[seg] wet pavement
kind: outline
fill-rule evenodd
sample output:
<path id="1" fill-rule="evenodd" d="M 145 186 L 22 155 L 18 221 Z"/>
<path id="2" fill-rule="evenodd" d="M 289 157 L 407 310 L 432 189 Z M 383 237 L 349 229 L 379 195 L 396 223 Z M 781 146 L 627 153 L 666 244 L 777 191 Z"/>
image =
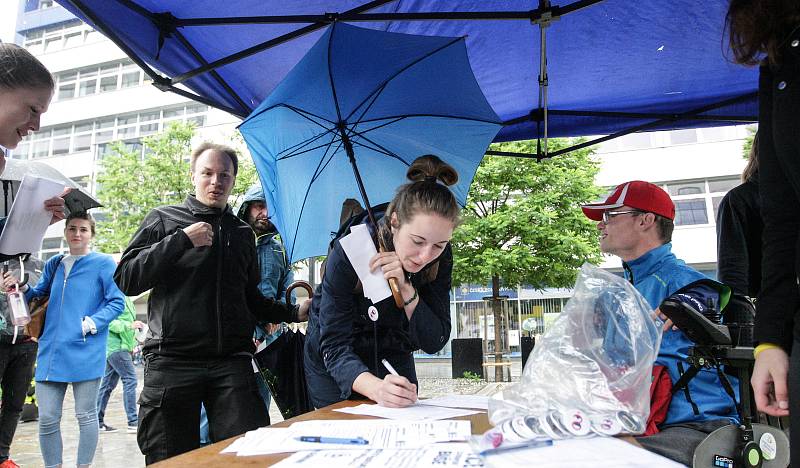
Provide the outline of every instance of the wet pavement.
<path id="1" fill-rule="evenodd" d="M 110 397 L 105 417 L 105 423 L 119 430 L 114 433 L 101 433 L 96 451 L 93 468 L 132 468 L 145 467 L 144 458 L 138 447 L 135 434 L 126 432 L 127 423 L 122 401 L 122 387 L 120 383 Z M 420 397 L 431 397 L 449 394 L 491 394 L 503 388 L 504 384 L 487 383 L 481 380 L 451 379 L 450 360 L 437 360 L 417 361 L 417 369 L 420 385 Z M 38 438 L 38 422 L 28 422 L 19 424 L 11 449 L 11 456 L 21 467 L 43 467 Z M 78 437 L 78 428 L 74 413 L 74 402 L 70 388 L 65 399 L 61 427 L 64 451 L 63 452 L 64 467 L 75 467 Z M 274 404 L 270 406 L 271 422 L 278 422 L 283 420 Z M 520 373 L 520 364 L 518 359 L 512 366 L 513 380 L 517 380 Z M 137 395 L 141 391 L 143 380 L 141 367 L 137 367 L 138 384 Z"/>

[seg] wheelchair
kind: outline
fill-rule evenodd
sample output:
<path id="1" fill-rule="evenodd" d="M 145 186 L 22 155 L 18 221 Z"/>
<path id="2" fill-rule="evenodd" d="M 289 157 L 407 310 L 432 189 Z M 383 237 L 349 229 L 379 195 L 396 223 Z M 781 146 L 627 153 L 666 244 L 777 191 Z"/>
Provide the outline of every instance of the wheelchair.
<path id="1" fill-rule="evenodd" d="M 789 440 L 784 429 L 789 424 L 781 418 L 768 417 L 757 412 L 750 385 L 751 372 L 754 365 L 752 327 L 756 310 L 749 298 L 734 295 L 724 309 L 725 325 L 719 323 L 720 312 L 714 310 L 712 314 L 700 312 L 688 301 L 675 300 L 673 295 L 663 302 L 659 309 L 696 344 L 689 352 L 689 361 L 692 367 L 673 385 L 678 388 L 686 384 L 702 368 L 716 369 L 727 393 L 736 403 L 740 425 L 731 424 L 718 429 L 707 436 L 696 449 L 693 456 L 693 468 L 709 467 L 732 468 L 784 468 L 789 466 Z M 740 402 L 736 402 L 734 391 L 726 372 L 736 376 L 739 381 Z"/>

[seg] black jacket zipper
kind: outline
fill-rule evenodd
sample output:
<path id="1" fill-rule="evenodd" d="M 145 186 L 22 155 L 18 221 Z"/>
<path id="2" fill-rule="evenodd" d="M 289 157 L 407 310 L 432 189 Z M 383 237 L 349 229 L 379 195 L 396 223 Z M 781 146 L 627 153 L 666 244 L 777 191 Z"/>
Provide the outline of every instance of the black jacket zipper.
<path id="1" fill-rule="evenodd" d="M 221 288 L 222 284 L 222 274 L 224 255 L 224 245 L 222 237 L 222 218 L 220 217 L 217 226 L 217 232 L 216 234 L 218 254 L 216 288 L 216 307 L 217 329 L 217 355 L 222 355 L 222 313 L 221 300 L 222 292 Z"/>

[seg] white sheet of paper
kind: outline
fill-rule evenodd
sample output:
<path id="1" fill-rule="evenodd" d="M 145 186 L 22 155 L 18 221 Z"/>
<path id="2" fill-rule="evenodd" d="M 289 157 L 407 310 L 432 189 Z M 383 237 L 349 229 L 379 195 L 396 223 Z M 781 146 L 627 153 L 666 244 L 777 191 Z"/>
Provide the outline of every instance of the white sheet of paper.
<path id="1" fill-rule="evenodd" d="M 480 395 L 446 395 L 428 399 L 419 399 L 417 404 L 453 408 L 467 408 L 488 410 L 488 405 L 489 397 Z"/>
<path id="2" fill-rule="evenodd" d="M 350 234 L 341 238 L 340 242 L 348 258 L 363 286 L 364 296 L 371 300 L 373 304 L 377 303 L 391 296 L 391 290 L 386 279 L 384 277 L 382 272 L 379 268 L 374 272 L 369 271 L 369 260 L 376 255 L 377 251 L 368 230 L 367 226 L 363 224 L 359 224 L 351 227 Z"/>
<path id="3" fill-rule="evenodd" d="M 417 449 L 433 443 L 459 441 L 468 441 L 471 435 L 471 423 L 467 421 L 424 421 L 420 422 L 375 420 L 313 420 L 294 423 L 288 428 L 263 428 L 249 432 L 224 449 L 223 453 L 235 452 L 240 456 L 247 456 L 311 450 L 358 450 L 387 448 L 392 449 Z M 351 445 L 302 442 L 296 439 L 301 436 L 311 436 L 353 438 L 362 437 L 368 441 L 368 445 Z"/>
<path id="4" fill-rule="evenodd" d="M 52 214 L 44 209 L 44 201 L 62 193 L 65 187 L 62 183 L 31 175 L 26 175 L 23 179 L 13 203 L 0 238 L 0 252 L 10 255 L 35 252 L 40 249 L 44 236 L 52 218 Z"/>
<path id="5" fill-rule="evenodd" d="M 408 421 L 440 420 L 479 413 L 481 411 L 476 410 L 456 408 L 443 407 L 427 405 L 417 404 L 402 408 L 388 408 L 375 404 L 363 404 L 353 407 L 335 409 L 334 411 L 352 414 L 373 416 L 390 419 Z"/>
<path id="6" fill-rule="evenodd" d="M 296 453 L 273 466 L 282 468 L 297 467 L 304 467 L 347 468 L 355 466 L 365 468 L 408 468 L 412 467 L 433 468 L 455 468 L 484 467 L 483 460 L 478 455 L 474 454 L 467 444 L 463 443 L 431 444 L 425 447 L 412 450 L 383 449 L 371 450 L 342 450 L 310 451 Z"/>
<path id="7" fill-rule="evenodd" d="M 611 437 L 594 437 L 583 439 L 557 440 L 553 446 L 534 448 L 490 455 L 485 458 L 487 466 L 502 468 L 526 467 L 535 466 L 539 468 L 560 468 L 564 467 L 581 468 L 685 468 L 683 465 L 619 439 Z"/>

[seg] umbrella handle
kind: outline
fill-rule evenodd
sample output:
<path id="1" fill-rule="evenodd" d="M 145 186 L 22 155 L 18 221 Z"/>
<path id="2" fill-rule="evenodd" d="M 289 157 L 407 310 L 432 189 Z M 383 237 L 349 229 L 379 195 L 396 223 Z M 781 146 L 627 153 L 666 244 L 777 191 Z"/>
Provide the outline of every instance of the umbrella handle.
<path id="1" fill-rule="evenodd" d="M 389 278 L 388 282 L 396 305 L 400 309 L 404 309 L 405 305 L 405 301 L 401 294 L 399 289 L 399 285 L 396 278 Z M 386 251 L 381 244 L 379 251 L 382 252 Z"/>
<path id="2" fill-rule="evenodd" d="M 286 304 L 291 304 L 291 295 L 294 289 L 300 287 L 306 290 L 310 299 L 313 297 L 313 289 L 311 285 L 305 281 L 299 280 L 295 281 L 288 286 L 285 293 L 285 298 Z"/>

